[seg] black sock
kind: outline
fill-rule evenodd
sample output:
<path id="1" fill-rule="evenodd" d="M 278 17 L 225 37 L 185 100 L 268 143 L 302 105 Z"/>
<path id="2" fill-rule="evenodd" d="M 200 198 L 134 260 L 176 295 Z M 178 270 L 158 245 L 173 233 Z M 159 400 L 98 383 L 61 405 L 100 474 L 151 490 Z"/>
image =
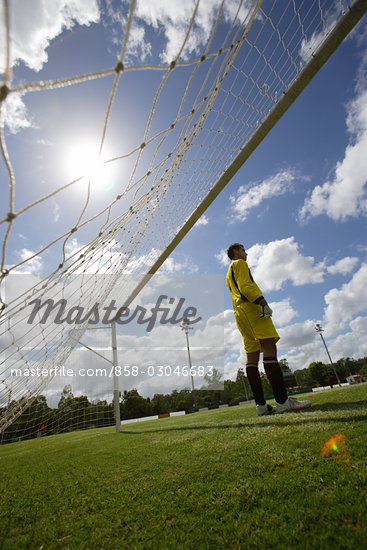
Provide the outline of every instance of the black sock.
<path id="1" fill-rule="evenodd" d="M 269 357 L 263 359 L 264 367 L 267 376 L 271 385 L 275 399 L 279 404 L 283 404 L 287 399 L 287 393 L 283 377 L 282 371 L 276 358 Z"/>
<path id="2" fill-rule="evenodd" d="M 257 405 L 265 405 L 265 400 L 260 375 L 257 364 L 246 364 L 246 374 L 253 394 L 255 401 Z"/>

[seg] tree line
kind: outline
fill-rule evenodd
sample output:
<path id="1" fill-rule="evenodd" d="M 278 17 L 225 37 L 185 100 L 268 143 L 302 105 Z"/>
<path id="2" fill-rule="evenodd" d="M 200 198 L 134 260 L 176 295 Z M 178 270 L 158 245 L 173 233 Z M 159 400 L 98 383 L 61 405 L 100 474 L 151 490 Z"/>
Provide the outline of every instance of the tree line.
<path id="1" fill-rule="evenodd" d="M 71 385 L 66 385 L 62 391 L 57 408 L 49 407 L 45 395 L 40 395 L 30 401 L 28 406 L 24 397 L 17 403 L 26 407 L 22 413 L 0 436 L 0 443 L 4 443 L 77 430 L 114 425 L 114 403 L 104 400 L 90 401 L 86 395 L 74 396 Z M 224 404 L 233 405 L 253 398 L 249 384 L 243 370 L 239 369 L 235 380 L 224 380 L 222 390 L 217 389 L 221 376 L 217 369 L 204 388 L 192 391 L 188 388 L 173 391 L 168 394 L 155 393 L 153 397 L 142 397 L 136 389 L 125 390 L 121 393 L 119 405 L 121 420 L 125 420 L 180 411 L 192 412 L 205 407 L 213 408 Z M 345 382 L 347 376 L 355 374 L 367 374 L 367 357 L 359 359 L 343 358 L 334 363 L 334 369 L 328 364 L 313 362 L 307 368 L 297 370 L 291 373 L 286 358 L 280 361 L 287 385 L 296 389 L 310 389 L 317 386 L 336 385 L 337 381 L 334 370 L 338 373 L 341 382 Z M 272 397 L 272 389 L 264 373 L 261 373 L 265 397 Z M 0 410 L 1 415 L 6 412 L 6 407 Z M 17 404 L 13 401 L 9 406 Z"/>
<path id="2" fill-rule="evenodd" d="M 302 386 L 325 386 L 330 385 L 332 386 L 338 383 L 335 375 L 334 368 L 338 375 L 341 382 L 345 382 L 347 377 L 352 375 L 359 374 L 367 375 L 367 356 L 359 359 L 345 358 L 340 358 L 337 362 L 333 363 L 334 369 L 330 364 L 325 364 L 319 361 L 311 363 L 308 368 L 296 370 L 294 374 L 297 381 L 297 385 Z"/>

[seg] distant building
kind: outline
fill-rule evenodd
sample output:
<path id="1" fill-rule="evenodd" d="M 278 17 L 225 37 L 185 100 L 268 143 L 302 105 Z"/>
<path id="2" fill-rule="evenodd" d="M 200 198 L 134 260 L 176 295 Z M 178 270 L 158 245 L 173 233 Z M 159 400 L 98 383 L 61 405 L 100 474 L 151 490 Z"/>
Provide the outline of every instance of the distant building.
<path id="1" fill-rule="evenodd" d="M 359 374 L 355 374 L 357 375 L 353 375 L 346 377 L 347 382 L 350 384 L 354 384 L 358 383 L 365 382 L 367 381 L 367 375 Z"/>

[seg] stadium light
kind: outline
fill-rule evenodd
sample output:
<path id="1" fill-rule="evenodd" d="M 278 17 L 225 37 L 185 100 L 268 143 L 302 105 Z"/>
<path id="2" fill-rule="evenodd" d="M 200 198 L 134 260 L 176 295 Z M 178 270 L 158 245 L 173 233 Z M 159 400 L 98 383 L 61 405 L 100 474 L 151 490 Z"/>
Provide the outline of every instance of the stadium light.
<path id="1" fill-rule="evenodd" d="M 337 372 L 335 368 L 328 349 L 325 341 L 323 337 L 322 333 L 324 330 L 319 323 L 316 323 L 314 329 L 315 327 L 316 332 L 319 333 L 325 347 L 331 365 L 338 382 L 339 386 L 341 386 L 341 383 Z"/>

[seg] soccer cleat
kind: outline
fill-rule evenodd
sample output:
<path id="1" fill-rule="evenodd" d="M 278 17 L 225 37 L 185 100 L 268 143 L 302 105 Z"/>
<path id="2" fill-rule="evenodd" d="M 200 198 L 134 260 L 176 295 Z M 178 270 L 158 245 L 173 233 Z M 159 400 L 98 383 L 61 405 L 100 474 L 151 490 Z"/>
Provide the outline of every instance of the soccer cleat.
<path id="1" fill-rule="evenodd" d="M 256 408 L 258 416 L 267 415 L 274 413 L 276 411 L 275 407 L 274 407 L 270 405 L 267 404 L 263 405 L 256 405 Z"/>
<path id="2" fill-rule="evenodd" d="M 299 401 L 295 399 L 291 398 L 289 398 L 282 404 L 277 403 L 276 406 L 276 411 L 277 413 L 281 413 L 289 411 L 296 411 L 311 407 L 311 402 L 308 400 Z"/>

